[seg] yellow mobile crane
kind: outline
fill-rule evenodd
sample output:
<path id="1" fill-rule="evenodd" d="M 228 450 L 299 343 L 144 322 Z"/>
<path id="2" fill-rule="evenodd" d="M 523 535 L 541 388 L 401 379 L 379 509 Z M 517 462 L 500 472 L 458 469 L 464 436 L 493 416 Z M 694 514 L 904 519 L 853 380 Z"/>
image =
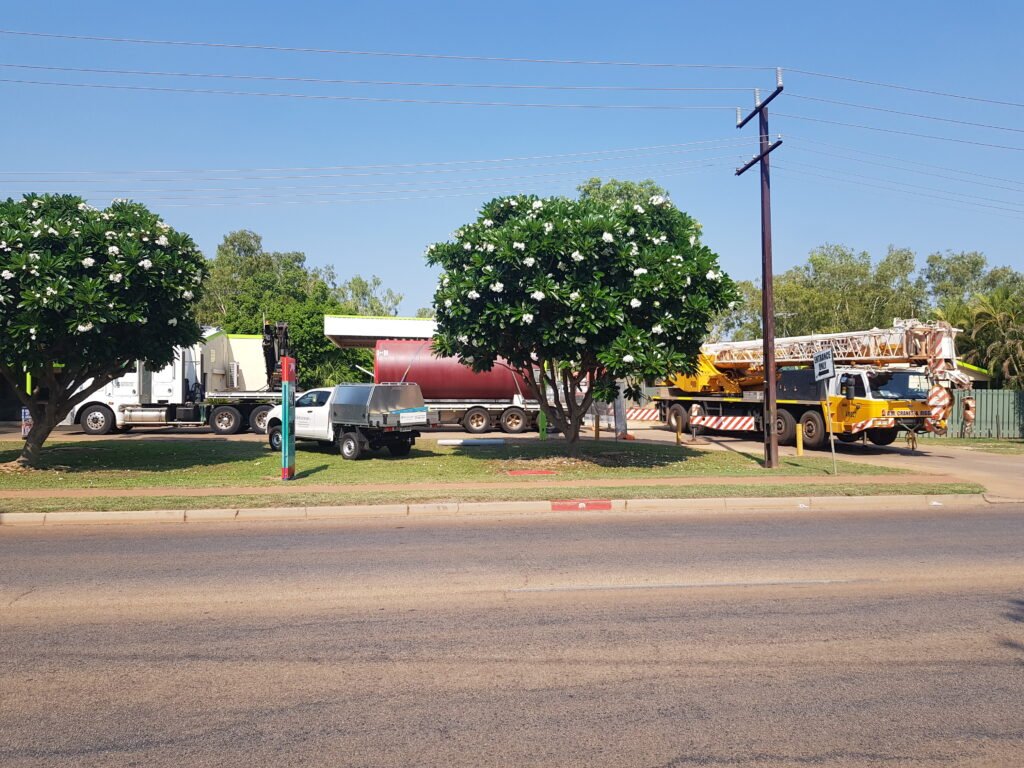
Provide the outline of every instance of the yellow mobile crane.
<path id="1" fill-rule="evenodd" d="M 955 337 L 958 330 L 943 322 L 926 323 L 916 320 L 895 320 L 892 328 L 776 339 L 777 397 L 776 430 L 780 444 L 794 444 L 798 428 L 803 431 L 803 443 L 812 449 L 827 445 L 829 423 L 837 439 L 852 443 L 864 436 L 876 445 L 890 445 L 902 431 L 913 437 L 924 431 L 944 433 L 952 405 L 949 387 L 970 388 L 971 380 L 956 368 Z M 698 433 L 708 429 L 739 432 L 763 430 L 764 370 L 761 340 L 704 345 L 694 373 L 672 375 L 659 384 L 659 394 L 652 399 L 658 404 L 661 419 L 671 428 Z M 815 382 L 812 364 L 814 353 L 832 351 L 836 376 L 826 381 Z"/>

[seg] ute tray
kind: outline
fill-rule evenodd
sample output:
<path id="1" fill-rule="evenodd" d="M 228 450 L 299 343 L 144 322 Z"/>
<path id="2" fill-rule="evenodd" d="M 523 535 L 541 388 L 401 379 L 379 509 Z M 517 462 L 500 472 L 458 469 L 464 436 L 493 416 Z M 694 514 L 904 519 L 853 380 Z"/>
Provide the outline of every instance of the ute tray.
<path id="1" fill-rule="evenodd" d="M 335 387 L 331 416 L 332 423 L 336 425 L 356 426 L 370 428 L 410 428 L 430 426 L 431 417 L 424 402 L 419 385 L 414 383 L 391 383 L 387 384 L 343 384 Z"/>

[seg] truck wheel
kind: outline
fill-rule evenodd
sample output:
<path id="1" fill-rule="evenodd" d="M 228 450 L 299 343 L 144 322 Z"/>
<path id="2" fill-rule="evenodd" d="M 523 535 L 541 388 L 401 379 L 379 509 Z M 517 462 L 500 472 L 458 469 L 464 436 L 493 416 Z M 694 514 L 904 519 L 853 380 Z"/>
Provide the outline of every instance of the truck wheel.
<path id="1" fill-rule="evenodd" d="M 239 432 L 242 426 L 242 417 L 240 411 L 236 408 L 232 406 L 218 406 L 213 409 L 210 419 L 210 426 L 215 434 L 222 435 L 233 435 Z"/>
<path id="2" fill-rule="evenodd" d="M 687 410 L 682 404 L 674 404 L 668 410 L 666 423 L 671 432 L 677 431 L 677 423 L 680 425 L 679 430 L 685 433 L 689 425 L 689 419 Z"/>
<path id="3" fill-rule="evenodd" d="M 93 405 L 85 409 L 81 414 L 80 421 L 83 432 L 90 435 L 105 435 L 111 433 L 115 428 L 116 423 L 113 412 L 105 406 L 99 405 Z"/>
<path id="4" fill-rule="evenodd" d="M 840 442 L 848 444 L 852 444 L 858 441 L 861 437 L 860 433 L 836 433 L 836 437 Z"/>
<path id="5" fill-rule="evenodd" d="M 281 451 L 283 442 L 282 431 L 282 426 L 276 425 L 271 427 L 268 433 L 268 440 L 269 446 L 272 451 Z"/>
<path id="6" fill-rule="evenodd" d="M 256 434 L 265 434 L 267 430 L 268 415 L 273 408 L 269 405 L 261 405 L 255 407 L 250 413 L 248 422 L 250 430 Z"/>
<path id="7" fill-rule="evenodd" d="M 792 414 L 785 410 L 778 410 L 776 414 L 776 431 L 778 443 L 782 445 L 794 445 L 796 437 L 796 421 Z"/>
<path id="8" fill-rule="evenodd" d="M 392 443 L 388 445 L 388 449 L 392 457 L 405 457 L 410 454 L 412 446 L 410 442 L 404 441 L 399 443 Z"/>
<path id="9" fill-rule="evenodd" d="M 474 434 L 481 434 L 489 431 L 491 426 L 491 418 L 489 413 L 485 408 L 479 407 L 473 407 L 468 410 L 463 419 L 463 427 L 465 431 Z"/>
<path id="10" fill-rule="evenodd" d="M 867 430 L 867 438 L 874 444 L 880 446 L 887 446 L 893 443 L 898 436 L 899 430 L 896 428 L 873 428 Z"/>
<path id="11" fill-rule="evenodd" d="M 511 407 L 502 412 L 500 421 L 502 430 L 507 433 L 512 434 L 518 434 L 523 432 L 528 428 L 529 421 L 524 410 L 518 407 Z"/>
<path id="12" fill-rule="evenodd" d="M 359 458 L 362 452 L 362 446 L 357 434 L 350 432 L 342 434 L 339 440 L 339 451 L 342 457 L 347 460 L 355 460 Z"/>
<path id="13" fill-rule="evenodd" d="M 818 411 L 807 411 L 800 418 L 800 427 L 803 432 L 803 442 L 806 447 L 810 449 L 820 449 L 827 443 L 827 436 L 823 416 Z"/>

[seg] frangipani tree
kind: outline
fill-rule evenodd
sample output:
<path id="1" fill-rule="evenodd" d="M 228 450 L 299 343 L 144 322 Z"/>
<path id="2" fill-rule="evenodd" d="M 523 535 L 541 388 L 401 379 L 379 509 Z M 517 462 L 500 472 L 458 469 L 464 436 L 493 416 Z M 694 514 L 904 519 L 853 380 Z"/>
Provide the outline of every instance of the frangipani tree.
<path id="1" fill-rule="evenodd" d="M 33 425 L 17 463 L 27 467 L 36 463 L 43 443 L 57 423 L 90 394 L 133 367 L 137 359 L 154 368 L 166 366 L 173 358 L 175 346 L 193 345 L 201 336 L 192 308 L 204 276 L 204 258 L 190 237 L 174 230 L 141 204 L 118 200 L 102 212 L 71 195 L 28 195 L 22 200 L 0 201 L 0 326 L 4 331 L 0 350 L 0 373 L 32 415 Z"/>
<path id="2" fill-rule="evenodd" d="M 721 271 L 716 254 L 700 242 L 701 225 L 661 195 L 652 195 L 644 204 L 587 197 L 580 200 L 518 196 L 494 199 L 484 206 L 477 220 L 455 231 L 448 242 L 432 244 L 427 250 L 427 261 L 442 268 L 434 299 L 438 329 L 433 346 L 440 354 L 459 357 L 476 371 L 489 370 L 499 356 L 524 374 L 548 419 L 562 431 L 571 445 L 577 440 L 584 416 L 594 398 L 609 402 L 617 393 L 616 380 L 625 379 L 634 391 L 642 379 L 693 369 L 708 326 L 716 314 L 737 298 L 732 281 Z"/>

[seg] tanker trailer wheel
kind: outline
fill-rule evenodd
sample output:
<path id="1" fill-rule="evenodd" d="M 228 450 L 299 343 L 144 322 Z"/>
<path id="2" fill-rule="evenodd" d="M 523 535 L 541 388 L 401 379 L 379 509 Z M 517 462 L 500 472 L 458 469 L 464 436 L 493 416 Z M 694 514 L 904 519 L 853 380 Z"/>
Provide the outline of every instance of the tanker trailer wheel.
<path id="1" fill-rule="evenodd" d="M 250 430 L 255 434 L 265 434 L 267 431 L 267 426 L 268 416 L 272 408 L 270 405 L 261 405 L 255 407 L 250 413 L 248 422 Z"/>
<path id="2" fill-rule="evenodd" d="M 491 426 L 491 419 L 490 414 L 485 408 L 479 407 L 473 407 L 468 410 L 463 419 L 463 427 L 466 432 L 473 434 L 480 434 L 488 432 Z"/>
<path id="3" fill-rule="evenodd" d="M 675 432 L 677 429 L 677 424 L 679 424 L 679 431 L 684 433 L 687 431 L 689 424 L 688 412 L 684 406 L 680 404 L 674 404 L 668 410 L 666 424 L 670 431 Z"/>
<path id="4" fill-rule="evenodd" d="M 518 407 L 509 407 L 501 415 L 500 419 L 501 429 L 505 432 L 511 434 L 518 434 L 523 432 L 528 428 L 529 421 L 524 410 Z"/>
<path id="5" fill-rule="evenodd" d="M 283 442 L 282 433 L 282 428 L 280 425 L 276 425 L 271 427 L 268 433 L 268 441 L 271 451 L 281 451 Z"/>
<path id="6" fill-rule="evenodd" d="M 797 426 L 796 421 L 792 414 L 788 411 L 784 410 L 778 410 L 776 414 L 776 431 L 778 443 L 787 446 L 795 444 Z"/>
<path id="7" fill-rule="evenodd" d="M 108 434 L 115 429 L 115 418 L 113 412 L 105 406 L 99 405 L 89 406 L 81 415 L 80 420 L 83 432 L 90 435 L 104 435 Z"/>
<path id="8" fill-rule="evenodd" d="M 887 446 L 893 443 L 898 436 L 899 430 L 895 428 L 872 428 L 867 430 L 867 437 L 872 443 L 878 446 Z"/>
<path id="9" fill-rule="evenodd" d="M 242 426 L 242 417 L 240 411 L 236 408 L 232 406 L 218 406 L 214 408 L 210 418 L 210 426 L 215 434 L 222 435 L 233 435 L 239 432 Z"/>
<path id="10" fill-rule="evenodd" d="M 827 443 L 827 436 L 823 416 L 818 411 L 807 411 L 801 416 L 799 424 L 803 432 L 803 442 L 806 447 L 810 449 L 820 449 Z"/>
<path id="11" fill-rule="evenodd" d="M 342 457 L 347 460 L 357 460 L 360 456 L 362 452 L 362 446 L 357 434 L 352 432 L 345 432 L 339 438 L 338 445 L 339 451 Z"/>

